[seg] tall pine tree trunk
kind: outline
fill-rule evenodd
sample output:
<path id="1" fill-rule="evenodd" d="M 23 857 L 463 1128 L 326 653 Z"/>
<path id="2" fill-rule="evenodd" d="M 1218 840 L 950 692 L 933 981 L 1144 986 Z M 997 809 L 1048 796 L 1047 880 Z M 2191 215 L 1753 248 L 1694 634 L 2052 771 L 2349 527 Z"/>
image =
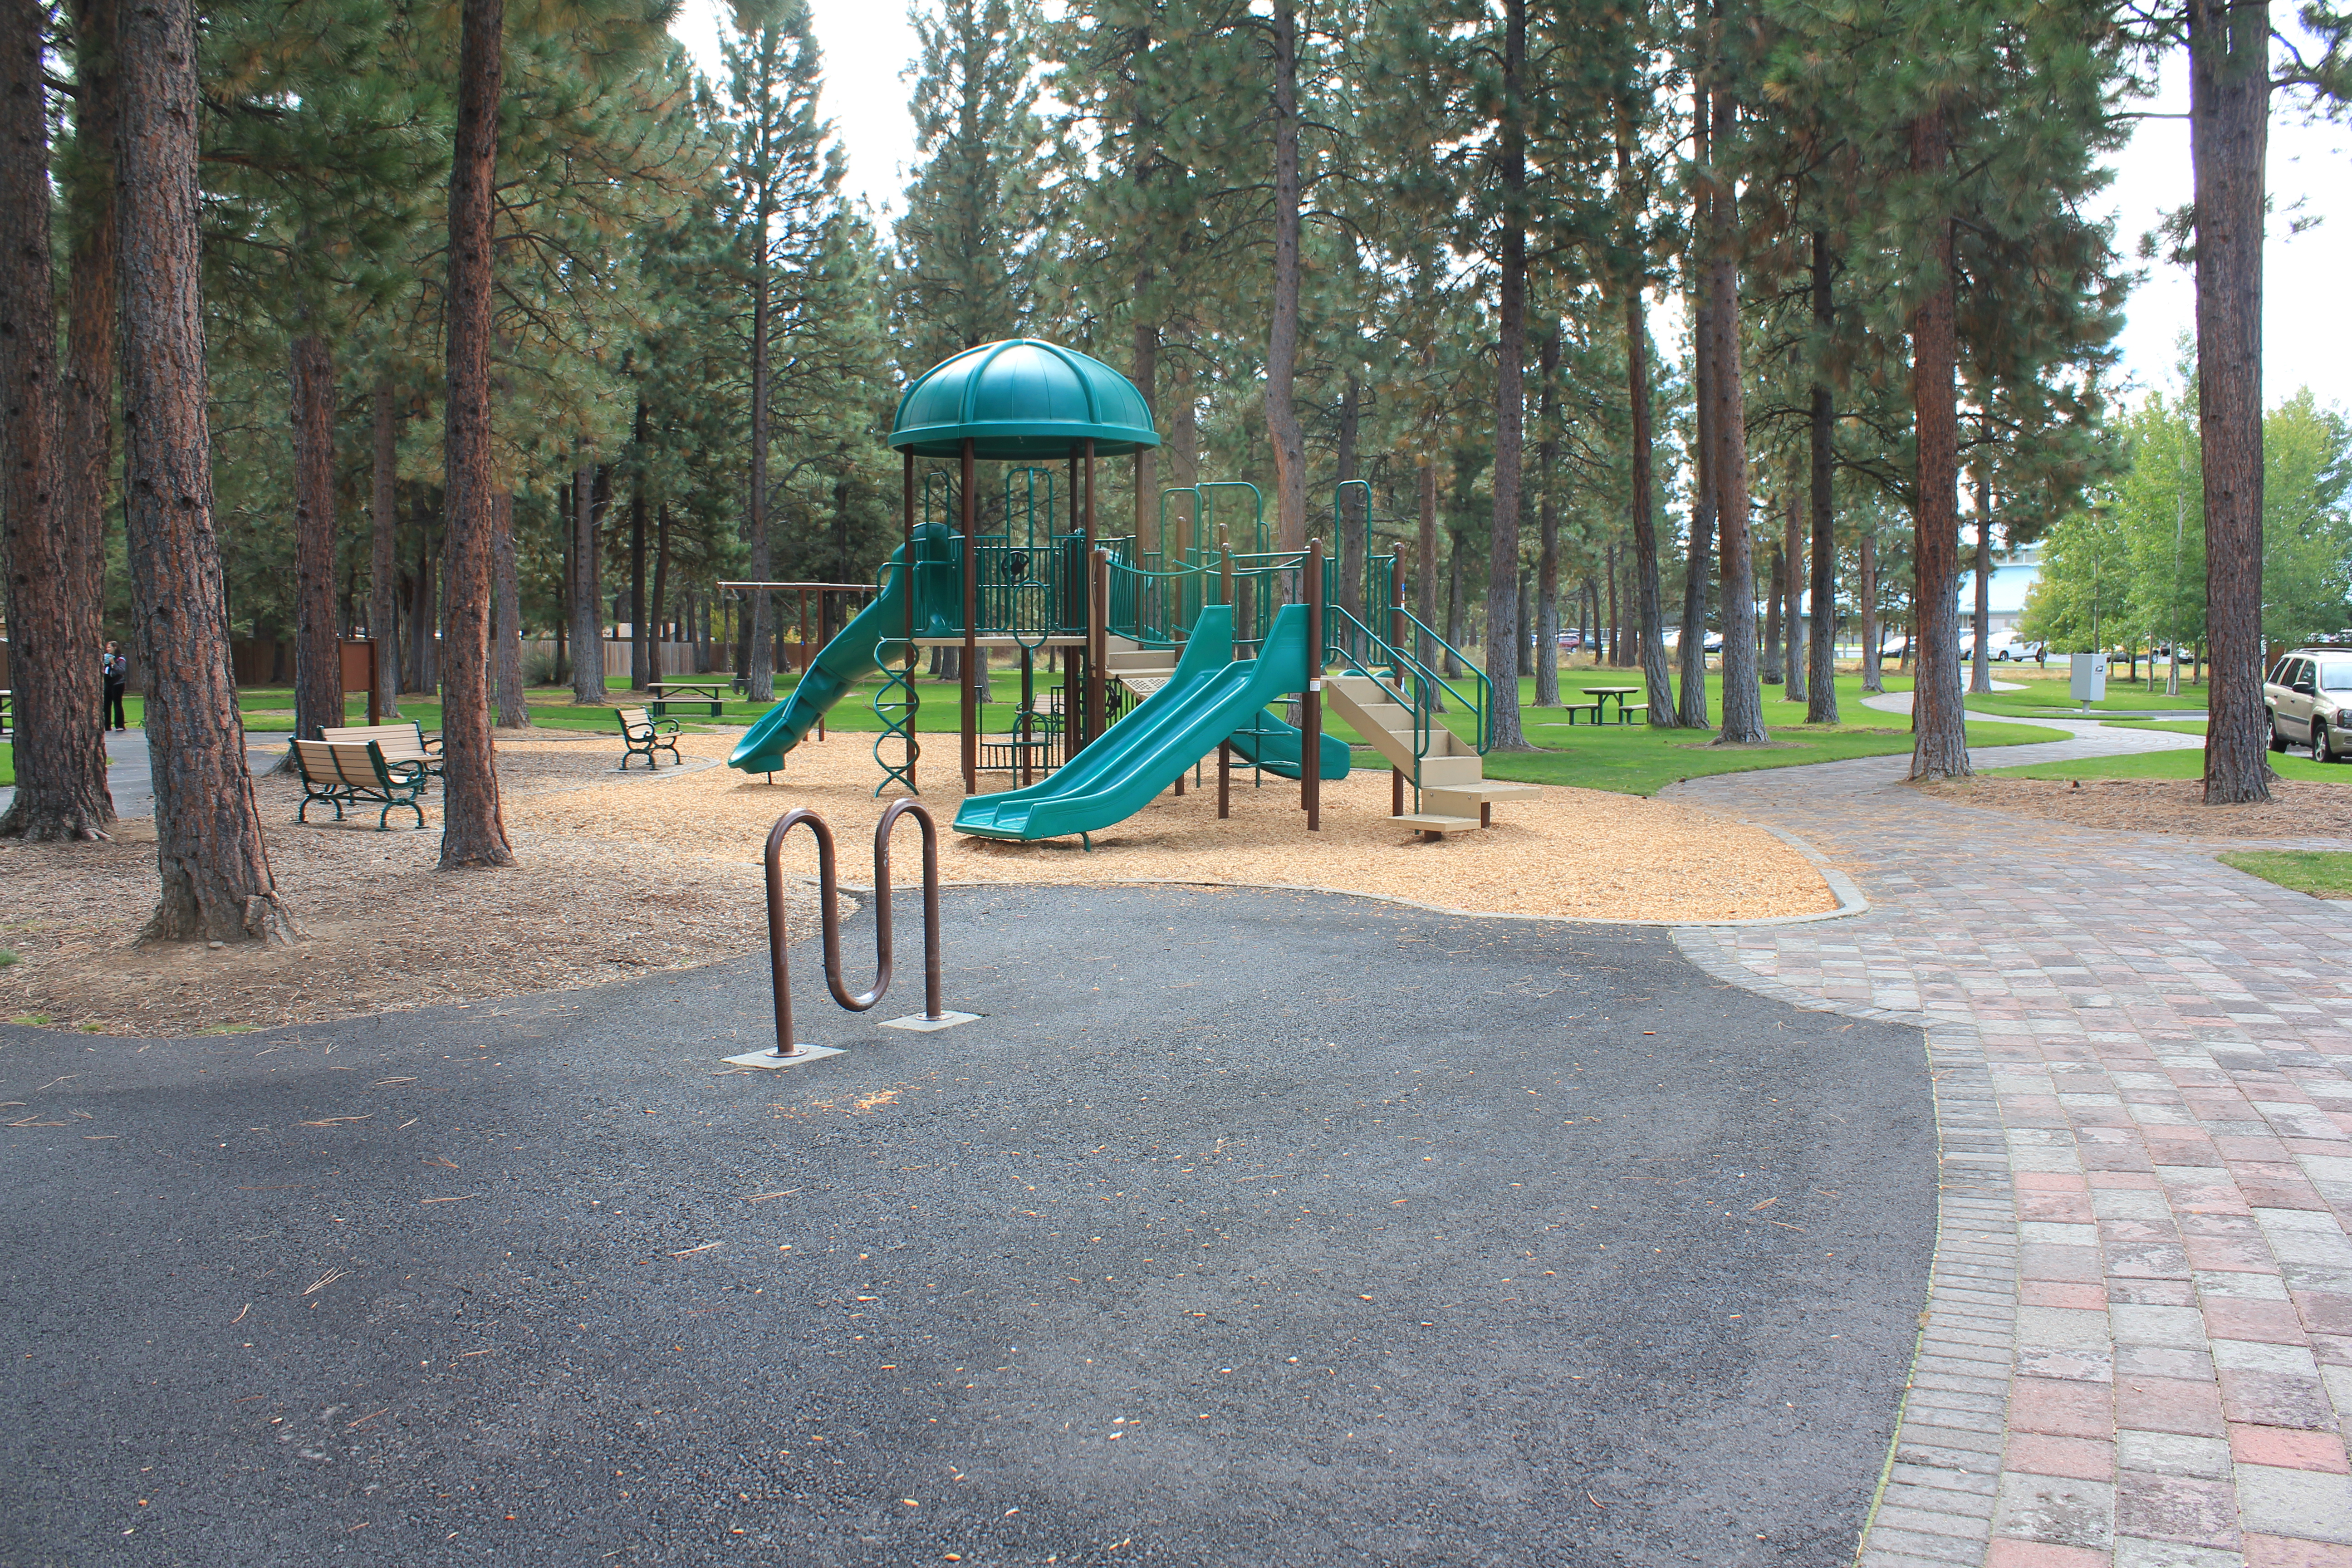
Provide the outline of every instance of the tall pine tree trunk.
<path id="1" fill-rule="evenodd" d="M 1696 290 L 1691 308 L 1694 375 L 1696 444 L 1691 456 L 1693 478 L 1679 658 L 1682 684 L 1676 710 L 1684 728 L 1707 728 L 1711 725 L 1705 649 L 1706 614 L 1715 528 L 1715 492 L 1712 481 L 1712 412 L 1710 353 L 1711 321 L 1704 289 Z M 1695 199 L 1695 224 L 1703 217 L 1705 197 Z"/>
<path id="2" fill-rule="evenodd" d="M 1809 424 L 1810 497 L 1811 541 L 1811 596 L 1813 607 L 1808 643 L 1809 675 L 1807 722 L 1833 724 L 1840 721 L 1835 682 L 1835 610 L 1836 546 L 1834 525 L 1834 406 L 1831 387 L 1822 380 L 1811 385 Z M 1816 231 L 1813 237 L 1811 307 L 1816 329 L 1825 343 L 1834 325 L 1833 266 L 1827 232 Z"/>
<path id="3" fill-rule="evenodd" d="M 1486 658 L 1492 683 L 1491 746 L 1501 751 L 1528 750 L 1523 732 L 1517 679 L 1519 627 L 1517 587 L 1520 538 L 1524 407 L 1527 157 L 1522 98 L 1527 63 L 1526 0 L 1503 0 L 1505 39 L 1500 122 L 1502 220 L 1498 291 L 1496 414 L 1492 522 L 1486 602 Z"/>
<path id="4" fill-rule="evenodd" d="M 1295 0 L 1270 0 L 1273 48 L 1274 229 L 1275 241 L 1272 311 L 1267 345 L 1265 409 L 1275 476 L 1278 549 L 1286 552 L 1303 552 L 1306 544 L 1306 462 L 1303 434 L 1295 402 L 1295 378 L 1299 331 L 1301 189 L 1297 89 L 1297 36 Z M 1305 598 L 1304 586 L 1285 574 L 1285 597 Z"/>
<path id="5" fill-rule="evenodd" d="M 1868 694 L 1884 693 L 1877 602 L 1879 589 L 1874 521 L 1864 523 L 1860 541 L 1858 553 L 1861 638 L 1863 647 L 1863 691 Z"/>
<path id="6" fill-rule="evenodd" d="M 1369 552 L 1370 502 L 1365 493 L 1352 490 L 1338 490 L 1333 517 L 1334 542 L 1339 559 L 1340 605 L 1360 621 L 1371 624 L 1363 601 Z M 1358 374 L 1351 369 L 1345 376 L 1338 424 L 1336 453 L 1337 479 L 1343 485 L 1359 478 L 1360 387 Z"/>
<path id="7" fill-rule="evenodd" d="M 276 889 L 252 789 L 231 669 L 221 555 L 214 525 L 201 273 L 195 14 L 191 0 L 151 0 L 121 12 L 117 58 L 121 100 L 116 145 L 119 286 L 121 307 L 127 545 L 141 658 L 147 683 L 146 727 L 153 769 L 161 891 L 142 937 L 155 940 L 291 940 L 294 929 Z"/>
<path id="8" fill-rule="evenodd" d="M 1807 617 L 1804 603 L 1806 583 L 1804 541 L 1796 490 L 1791 487 L 1784 498 L 1784 534 L 1782 552 L 1786 563 L 1784 589 L 1786 608 L 1785 630 L 1784 699 L 1791 702 L 1805 701 L 1807 662 L 1804 642 Z"/>
<path id="9" fill-rule="evenodd" d="M 294 339 L 289 348 L 294 457 L 294 520 L 296 541 L 296 624 L 295 734 L 317 739 L 321 727 L 342 725 L 344 719 L 341 651 L 337 632 L 334 598 L 337 553 L 332 437 L 335 408 L 335 375 L 331 348 L 322 335 L 306 333 Z"/>
<path id="10" fill-rule="evenodd" d="M 633 691 L 644 692 L 652 678 L 651 646 L 653 632 L 647 610 L 646 478 L 644 469 L 648 439 L 646 405 L 641 395 L 636 403 L 633 437 L 634 458 L 631 474 L 630 522 L 631 622 L 632 627 L 631 683 Z"/>
<path id="11" fill-rule="evenodd" d="M 493 664 L 497 705 L 497 726 L 502 728 L 525 728 L 530 724 L 522 665 L 519 573 L 513 520 L 513 495 L 502 489 L 495 496 L 494 579 L 495 647 Z"/>
<path id="12" fill-rule="evenodd" d="M 98 533 L 80 534 L 68 493 L 78 454 L 58 438 L 71 430 L 72 388 L 58 385 L 56 297 L 50 247 L 51 198 L 43 53 L 43 8 L 28 0 L 0 3 L 0 210 L 9 229 L 0 240 L 0 538 L 7 568 L 5 600 L 16 725 L 16 795 L 0 823 L 0 835 L 39 840 L 101 840 L 115 818 L 106 781 L 97 594 L 90 569 Z"/>
<path id="13" fill-rule="evenodd" d="M 1763 651 L 1759 679 L 1766 684 L 1780 684 L 1783 678 L 1782 634 L 1783 608 L 1786 599 L 1787 558 L 1784 550 L 1774 547 L 1771 551 L 1763 639 Z"/>
<path id="14" fill-rule="evenodd" d="M 514 858 L 502 822 L 489 698 L 488 620 L 501 489 L 495 483 L 489 375 L 493 312 L 493 187 L 503 74 L 503 0 L 464 0 L 449 214 L 445 443 L 447 604 L 443 725 L 445 821 L 439 865 L 444 868 L 510 865 Z"/>
<path id="15" fill-rule="evenodd" d="M 667 627 L 665 617 L 670 607 L 668 584 L 671 557 L 671 515 L 668 504 L 665 502 L 658 507 L 651 612 L 655 640 L 650 643 L 649 668 L 651 679 L 657 681 L 665 678 L 663 647 Z"/>
<path id="16" fill-rule="evenodd" d="M 1974 592 L 1973 618 L 1975 629 L 1970 661 L 1969 693 L 1989 696 L 1992 691 L 1989 654 L 1990 576 L 1990 569 L 1989 535 L 1992 516 L 1992 494 L 1989 469 L 1980 467 L 1977 477 L 1976 496 L 1976 545 L 1974 554 Z"/>
<path id="17" fill-rule="evenodd" d="M 1910 777 L 1917 781 L 1965 776 L 1969 773 L 1958 657 L 1956 586 L 1958 511 L 1956 340 L 1952 226 L 1948 217 L 1939 216 L 1928 229 L 1923 279 L 1929 288 L 1912 315 L 1914 400 L 1917 453 L 1913 644 L 1916 652 L 1914 710 L 1915 751 Z M 1949 132 L 1940 107 L 1919 117 L 1908 129 L 1912 169 L 1937 186 L 1944 180 L 1950 153 Z"/>
<path id="18" fill-rule="evenodd" d="M 752 341 L 749 516 L 751 578 L 761 582 L 774 580 L 768 513 L 771 425 L 770 392 L 772 304 L 770 281 L 771 259 L 768 226 L 771 216 L 763 196 L 755 239 L 753 337 Z M 750 623 L 741 647 L 740 668 L 748 701 L 763 705 L 774 700 L 774 657 L 773 608 L 768 590 L 751 590 Z M 598 662 L 598 694 L 593 700 L 602 701 L 601 657 Z M 577 696 L 582 685 L 575 678 L 575 700 L 592 700 Z"/>
<path id="19" fill-rule="evenodd" d="M 1562 342 L 1562 326 L 1555 321 L 1546 332 L 1540 351 L 1537 455 L 1537 480 L 1539 497 L 1538 526 L 1539 544 L 1536 600 L 1539 622 L 1535 669 L 1537 707 L 1555 708 L 1560 705 L 1556 625 L 1556 605 L 1559 584 L 1559 508 L 1555 487 L 1559 442 L 1557 437 L 1557 385 Z"/>
<path id="20" fill-rule="evenodd" d="M 1747 743 L 1768 740 L 1758 676 L 1739 309 L 1740 233 L 1736 193 L 1727 173 L 1718 173 L 1710 184 L 1714 220 L 1705 275 L 1710 297 L 1711 377 L 1709 395 L 1714 409 L 1712 468 L 1719 539 L 1724 658 L 1722 742 Z M 1715 92 L 1711 144 L 1717 153 L 1727 147 L 1735 129 L 1736 105 L 1727 89 Z"/>
<path id="21" fill-rule="evenodd" d="M 603 654 L 601 585 L 598 579 L 600 561 L 593 466 L 584 464 L 576 469 L 573 485 L 572 625 L 573 701 L 582 704 L 603 704 L 607 700 Z M 752 571 L 755 580 L 764 580 L 770 575 L 763 558 L 765 535 L 764 518 L 756 521 Z M 750 652 L 754 677 L 763 663 L 757 630 Z M 753 600 L 764 605 L 766 595 L 755 592 Z M 754 467 L 761 467 L 755 452 Z"/>
<path id="22" fill-rule="evenodd" d="M 371 639 L 375 646 L 377 694 L 380 717 L 387 721 L 399 720 L 400 648 L 396 550 L 397 515 L 395 491 L 397 453 L 397 416 L 390 377 L 380 375 L 372 395 L 371 568 L 368 623 Z"/>
<path id="23" fill-rule="evenodd" d="M 1158 321 L 1139 320 L 1132 325 L 1130 379 L 1140 393 L 1148 408 L 1157 411 L 1157 374 L 1160 332 Z M 1135 536 L 1139 542 L 1157 526 L 1159 487 L 1156 448 L 1138 447 L 1132 458 L 1135 513 Z M 1152 281 L 1153 269 L 1148 265 L 1139 269 L 1136 298 L 1140 302 Z"/>
<path id="24" fill-rule="evenodd" d="M 2207 804 L 2238 804 L 2268 799 L 2268 720 L 2263 699 L 2262 601 L 2263 485 L 2262 409 L 2262 311 L 2270 33 L 2268 0 L 2189 0 L 2191 145 L 2194 179 L 2196 310 L 2200 447 L 2207 539 L 2207 616 L 2211 662 L 2204 777 Z"/>

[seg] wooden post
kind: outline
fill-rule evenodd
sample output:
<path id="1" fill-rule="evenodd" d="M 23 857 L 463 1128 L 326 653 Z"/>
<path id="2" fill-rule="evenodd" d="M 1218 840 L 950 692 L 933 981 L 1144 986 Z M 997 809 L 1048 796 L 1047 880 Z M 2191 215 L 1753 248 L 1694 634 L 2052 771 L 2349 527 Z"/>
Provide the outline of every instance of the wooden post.
<path id="1" fill-rule="evenodd" d="M 1405 776 L 1402 771 L 1391 766 L 1391 816 L 1402 816 L 1405 813 L 1404 796 L 1405 785 Z"/>
<path id="2" fill-rule="evenodd" d="M 1320 752 L 1324 619 L 1324 556 L 1322 541 L 1318 538 L 1309 541 L 1306 560 L 1307 622 L 1307 645 L 1306 652 L 1306 685 L 1302 701 L 1301 752 L 1302 807 L 1307 813 L 1309 831 L 1319 831 Z"/>
<path id="3" fill-rule="evenodd" d="M 975 442 L 968 437 L 961 442 L 960 512 L 961 524 L 963 646 L 961 677 L 961 717 L 962 769 L 966 794 L 976 793 L 979 750 L 978 735 L 977 621 L 976 472 Z"/>
<path id="4" fill-rule="evenodd" d="M 1099 574 L 1089 600 L 1087 669 L 1085 676 L 1085 742 L 1089 744 L 1104 729 L 1108 601 L 1107 556 L 1097 566 L 1095 440 L 1089 437 L 1083 441 L 1084 480 L 1083 529 L 1090 575 Z"/>
<path id="5" fill-rule="evenodd" d="M 1230 790 L 1232 749 L 1230 741 L 1220 742 L 1218 752 L 1217 782 L 1218 818 L 1230 817 Z"/>

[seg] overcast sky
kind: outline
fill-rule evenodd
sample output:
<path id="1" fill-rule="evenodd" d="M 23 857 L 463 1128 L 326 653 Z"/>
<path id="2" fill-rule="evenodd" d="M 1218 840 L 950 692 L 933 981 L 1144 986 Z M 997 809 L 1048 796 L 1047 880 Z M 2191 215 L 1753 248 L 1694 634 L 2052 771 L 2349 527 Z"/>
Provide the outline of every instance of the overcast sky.
<path id="1" fill-rule="evenodd" d="M 2342 124 L 2306 124 L 2297 102 L 2282 95 L 2273 111 L 2268 174 L 2275 210 L 2266 253 L 2265 401 L 2274 404 L 2307 384 L 2326 402 L 2352 413 L 2352 136 Z M 897 206 L 915 153 L 904 73 L 918 47 L 901 0 L 811 0 L 826 72 L 822 107 L 848 152 L 850 188 L 881 214 Z M 2107 209 L 2117 216 L 2117 248 L 2147 274 L 2133 291 L 2122 342 L 2124 373 L 2137 386 L 2172 385 L 2179 337 L 2193 330 L 2193 289 L 2187 269 L 2136 260 L 2138 240 L 2166 209 L 2186 203 L 2190 184 L 2187 123 L 2181 119 L 2148 119 L 2119 156 Z M 716 0 L 688 0 L 673 29 L 713 77 L 719 77 Z M 2186 109 L 2186 71 L 2174 68 L 2150 110 L 2178 114 Z M 2323 220 L 2303 235 L 2289 235 L 2289 216 Z"/>

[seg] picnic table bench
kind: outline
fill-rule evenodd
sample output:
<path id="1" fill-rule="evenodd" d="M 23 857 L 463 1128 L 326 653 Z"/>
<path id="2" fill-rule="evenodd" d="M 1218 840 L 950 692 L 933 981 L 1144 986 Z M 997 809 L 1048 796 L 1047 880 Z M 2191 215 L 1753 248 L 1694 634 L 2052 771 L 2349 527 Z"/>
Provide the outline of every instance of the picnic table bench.
<path id="1" fill-rule="evenodd" d="M 646 711 L 650 718 L 664 718 L 671 702 L 681 696 L 689 700 L 708 703 L 709 717 L 720 718 L 723 709 L 723 696 L 731 683 L 725 679 L 687 681 L 656 681 L 648 683 L 647 689 L 654 693 L 654 700 L 647 704 Z"/>
<path id="2" fill-rule="evenodd" d="M 683 765 L 674 740 L 680 728 L 677 721 L 650 715 L 646 708 L 625 708 L 614 710 L 626 747 L 621 768 L 625 772 L 630 757 L 644 755 L 650 768 L 658 770 L 657 751 L 667 750 L 676 764 Z"/>
<path id="3" fill-rule="evenodd" d="M 413 721 L 388 724 L 337 727 L 320 726 L 320 739 L 329 742 L 356 744 L 377 743 L 388 763 L 421 763 L 428 773 L 438 776 L 443 773 L 443 760 L 438 752 L 443 743 L 441 737 L 425 738 L 419 723 Z"/>
<path id="4" fill-rule="evenodd" d="M 379 743 L 296 740 L 292 743 L 297 769 L 306 792 L 298 814 L 298 822 L 306 821 L 309 805 L 322 803 L 333 805 L 337 821 L 343 820 L 345 805 L 380 804 L 379 830 L 387 830 L 389 810 L 404 805 L 415 812 L 419 829 L 425 826 L 420 798 L 431 781 L 424 762 L 415 759 L 388 760 Z"/>

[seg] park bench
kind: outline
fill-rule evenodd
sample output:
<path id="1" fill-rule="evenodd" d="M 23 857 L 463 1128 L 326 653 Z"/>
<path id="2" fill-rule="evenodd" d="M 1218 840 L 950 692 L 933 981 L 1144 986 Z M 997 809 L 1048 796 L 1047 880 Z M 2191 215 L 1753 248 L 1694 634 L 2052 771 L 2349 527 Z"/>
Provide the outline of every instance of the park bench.
<path id="1" fill-rule="evenodd" d="M 416 812 L 418 827 L 425 826 L 420 798 L 431 781 L 423 763 L 414 760 L 388 761 L 375 742 L 358 743 L 296 739 L 292 743 L 295 762 L 306 793 L 298 815 L 298 822 L 306 821 L 308 805 L 318 802 L 333 805 L 337 821 L 343 820 L 345 804 L 380 803 L 379 830 L 387 830 L 389 810 L 402 805 Z"/>
<path id="2" fill-rule="evenodd" d="M 1597 701 L 1582 703 L 1565 703 L 1561 704 L 1568 724 L 1573 726 L 1577 721 L 1577 716 L 1580 713 L 1590 715 L 1591 722 L 1597 725 L 1602 722 L 1601 711 L 1602 705 Z"/>
<path id="3" fill-rule="evenodd" d="M 1636 714 L 1643 715 L 1645 722 L 1648 704 L 1644 703 L 1621 703 L 1618 710 L 1619 722 L 1622 724 L 1630 724 L 1634 721 L 1633 716 Z"/>
<path id="4" fill-rule="evenodd" d="M 414 762 L 422 763 L 427 773 L 437 776 L 444 771 L 439 750 L 443 743 L 440 737 L 425 738 L 419 723 L 413 721 L 367 726 L 321 727 L 320 739 L 329 742 L 356 744 L 378 743 L 388 763 Z"/>
<path id="5" fill-rule="evenodd" d="M 675 763 L 683 764 L 673 740 L 680 727 L 676 720 L 652 718 L 644 708 L 625 708 L 614 710 L 626 747 L 621 767 L 625 772 L 632 756 L 644 755 L 651 768 L 658 769 L 657 750 L 668 750 Z"/>
<path id="6" fill-rule="evenodd" d="M 670 706 L 691 701 L 708 704 L 709 717 L 716 719 L 723 715 L 722 694 L 729 685 L 725 680 L 656 681 L 646 683 L 655 699 L 646 706 L 648 716 L 656 719 L 667 716 Z"/>

